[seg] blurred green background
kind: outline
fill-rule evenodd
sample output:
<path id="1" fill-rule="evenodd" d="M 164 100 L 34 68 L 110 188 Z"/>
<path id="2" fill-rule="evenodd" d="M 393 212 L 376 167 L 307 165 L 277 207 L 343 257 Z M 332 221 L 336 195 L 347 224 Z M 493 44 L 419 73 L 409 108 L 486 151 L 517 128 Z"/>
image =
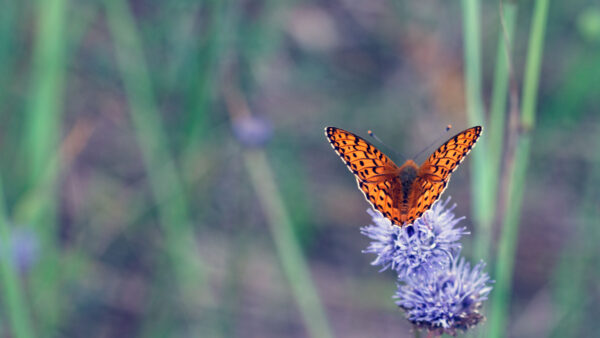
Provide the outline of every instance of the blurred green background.
<path id="1" fill-rule="evenodd" d="M 324 138 L 323 127 L 333 125 L 365 136 L 369 128 L 399 153 L 413 155 L 439 136 L 449 122 L 457 132 L 475 124 L 484 124 L 484 140 L 455 174 L 444 196 L 451 196 L 472 235 L 463 239 L 464 253 L 473 263 L 485 258 L 496 287 L 483 313 L 491 317 L 473 335 L 528 337 L 591 336 L 600 329 L 598 219 L 600 200 L 600 5 L 594 0 L 505 2 L 504 37 L 498 1 L 318 0 L 106 1 L 3 1 L 0 13 L 0 254 L 1 260 L 0 337 L 412 337 L 414 333 L 391 298 L 396 289 L 394 275 L 369 265 L 373 257 L 360 253 L 369 244 L 358 228 L 370 223 L 366 203 L 350 175 Z M 509 120 L 508 77 L 503 48 L 509 45 L 521 119 Z M 517 174 L 503 178 L 505 161 Z"/>

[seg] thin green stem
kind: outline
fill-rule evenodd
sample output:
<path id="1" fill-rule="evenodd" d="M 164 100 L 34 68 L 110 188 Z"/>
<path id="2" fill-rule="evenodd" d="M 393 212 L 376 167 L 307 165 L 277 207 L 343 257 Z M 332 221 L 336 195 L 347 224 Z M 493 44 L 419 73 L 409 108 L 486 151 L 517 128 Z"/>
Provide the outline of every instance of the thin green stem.
<path id="1" fill-rule="evenodd" d="M 122 0 L 105 0 L 108 23 L 115 45 L 117 64 L 121 74 L 128 99 L 135 135 L 140 146 L 150 185 L 157 207 L 159 222 L 165 237 L 165 244 L 168 262 L 174 271 L 177 283 L 182 288 L 181 295 L 185 295 L 185 301 L 195 304 L 210 298 L 206 291 L 204 267 L 202 260 L 197 254 L 197 249 L 186 197 L 175 164 L 168 151 L 166 134 L 162 127 L 161 118 L 153 92 L 148 68 L 144 59 L 142 43 L 131 11 L 127 3 Z"/>
<path id="2" fill-rule="evenodd" d="M 3 2 L 3 9 L 0 13 L 0 72 L 4 75 L 0 80 L 0 104 L 5 105 L 5 99 L 8 93 L 6 89 L 12 78 L 11 76 L 14 70 L 13 65 L 17 58 L 15 50 L 16 41 L 17 37 L 15 33 L 18 14 L 18 2 L 7 1 L 9 2 Z"/>
<path id="3" fill-rule="evenodd" d="M 193 99 L 190 106 L 190 117 L 191 123 L 189 124 L 190 132 L 186 146 L 190 144 L 194 145 L 202 139 L 202 135 L 205 131 L 208 112 L 214 95 L 215 87 L 214 79 L 217 78 L 219 67 L 226 43 L 224 39 L 231 35 L 227 33 L 230 24 L 228 16 L 230 12 L 231 2 L 226 0 L 214 1 L 207 2 L 211 14 L 208 18 L 208 25 L 206 33 L 206 40 L 198 52 L 198 68 L 197 81 L 193 89 L 195 93 L 189 96 Z"/>
<path id="4" fill-rule="evenodd" d="M 12 333 L 17 338 L 34 336 L 30 318 L 29 310 L 26 305 L 20 280 L 11 255 L 3 253 L 0 257 L 0 289 L 3 308 L 8 320 L 8 330 L 3 327 L 0 330 Z M 0 81 L 0 101 L 4 106 L 7 93 L 6 86 L 11 80 L 12 66 L 16 58 L 14 51 L 16 38 L 14 33 L 18 15 L 18 7 L 16 2 L 5 2 L 3 6 L 3 10 L 0 14 L 0 71 L 5 75 Z M 7 214 L 2 181 L 0 177 L 0 248 L 6 253 L 11 253 L 10 227 Z"/>
<path id="5" fill-rule="evenodd" d="M 56 241 L 57 190 L 60 168 L 60 163 L 51 161 L 58 152 L 66 72 L 66 42 L 64 38 L 66 29 L 68 4 L 67 0 L 37 2 L 36 12 L 38 17 L 32 56 L 32 66 L 30 95 L 26 112 L 26 129 L 24 135 L 23 153 L 27 156 L 28 178 L 28 188 L 35 189 L 42 187 L 39 191 L 38 199 L 44 201 L 33 211 L 14 221 L 25 224 L 31 224 L 39 237 L 43 253 L 42 260 L 34 269 L 31 276 L 32 297 L 39 322 L 39 330 L 46 333 L 53 332 L 60 320 L 63 297 L 59 297 L 58 291 L 61 275 Z"/>
<path id="6" fill-rule="evenodd" d="M 521 110 L 522 111 L 521 126 L 526 131 L 531 130 L 535 124 L 537 96 L 539 84 L 539 78 L 541 67 L 546 27 L 549 5 L 549 0 L 536 0 L 533 19 L 525 71 L 523 86 L 523 100 Z"/>
<path id="7" fill-rule="evenodd" d="M 466 91 L 467 111 L 469 122 L 477 124 L 483 123 L 484 119 L 483 106 L 481 94 L 482 82 L 481 75 L 480 30 L 480 7 L 479 0 L 462 0 L 463 22 L 463 34 L 465 73 L 465 83 Z"/>
<path id="8" fill-rule="evenodd" d="M 508 190 L 505 203 L 506 207 L 505 215 L 502 225 L 502 232 L 498 248 L 495 272 L 496 285 L 492 297 L 492 309 L 489 327 L 489 337 L 504 337 L 506 333 L 506 321 L 508 308 L 510 300 L 511 286 L 513 274 L 515 250 L 518 239 L 519 225 L 531 144 L 531 131 L 535 122 L 535 114 L 544 40 L 549 4 L 549 0 L 536 0 L 533 16 L 523 87 L 523 99 L 521 110 L 520 125 L 516 126 L 517 130 L 517 138 L 514 157 L 509 166 Z"/>
<path id="9" fill-rule="evenodd" d="M 244 153 L 244 161 L 250 178 L 263 209 L 267 217 L 269 228 L 273 237 L 278 256 L 283 270 L 287 278 L 309 333 L 313 337 L 333 337 L 317 292 L 311 278 L 311 274 L 308 265 L 303 256 L 301 249 L 293 232 L 291 221 L 278 188 L 275 183 L 275 177 L 262 150 L 249 150 Z"/>
<path id="10" fill-rule="evenodd" d="M 480 42 L 480 5 L 479 0 L 463 0 L 462 3 L 465 76 L 465 84 L 468 121 L 470 125 L 485 125 L 484 110 L 482 96 L 482 86 Z M 471 165 L 473 176 L 471 187 L 472 212 L 474 223 L 478 228 L 477 232 L 482 233 L 485 238 L 490 231 L 493 215 L 493 210 L 490 203 L 491 192 L 487 175 L 486 155 L 487 143 L 485 133 L 478 143 L 477 150 L 473 151 Z"/>
<path id="11" fill-rule="evenodd" d="M 488 133 L 488 145 L 487 186 L 489 189 L 489 207 L 491 220 L 493 220 L 498 189 L 498 179 L 500 172 L 501 162 L 504 139 L 508 91 L 510 74 L 510 62 L 509 58 L 513 43 L 513 36 L 516 24 L 517 5 L 511 1 L 501 5 L 503 12 L 500 16 L 500 25 L 499 29 L 495 71 L 490 110 Z M 491 222 L 487 228 L 480 227 L 476 233 L 476 238 L 474 242 L 474 256 L 485 260 L 489 257 L 491 240 Z"/>
<path id="12" fill-rule="evenodd" d="M 11 255 L 11 247 L 10 234 L 11 230 L 8 223 L 4 195 L 2 180 L 0 178 L 0 246 L 3 250 L 3 254 L 0 257 L 0 265 L 2 289 L 2 297 L 6 312 L 10 323 L 11 331 L 16 338 L 27 338 L 34 337 L 33 327 L 31 323 L 29 312 L 27 308 L 18 274 Z"/>
<path id="13" fill-rule="evenodd" d="M 514 258 L 515 250 L 518 239 L 518 225 L 519 225 L 525 180 L 526 176 L 526 170 L 529 161 L 530 141 L 529 136 L 522 136 L 517 143 L 514 161 L 519 164 L 514 166 L 509 179 L 510 186 L 508 196 L 505 215 L 502 225 L 502 232 L 498 247 L 496 267 L 495 268 L 495 277 L 496 283 L 492 295 L 490 324 L 490 337 L 505 337 L 505 332 L 506 318 L 508 309 L 511 287 L 514 263 Z"/>
<path id="14" fill-rule="evenodd" d="M 181 157 L 183 162 L 183 167 L 187 167 L 191 163 L 197 160 L 198 156 L 203 153 L 202 149 L 210 128 L 207 123 L 216 89 L 220 86 L 214 81 L 219 77 L 218 75 L 224 55 L 232 38 L 232 15 L 234 14 L 232 2 L 227 0 L 212 0 L 205 4 L 210 14 L 207 18 L 207 26 L 203 43 L 192 53 L 197 56 L 191 67 L 193 72 L 193 84 L 187 97 L 187 106 L 189 117 L 189 122 L 186 127 L 187 134 L 182 147 Z M 184 72 L 191 71 L 184 68 Z"/>

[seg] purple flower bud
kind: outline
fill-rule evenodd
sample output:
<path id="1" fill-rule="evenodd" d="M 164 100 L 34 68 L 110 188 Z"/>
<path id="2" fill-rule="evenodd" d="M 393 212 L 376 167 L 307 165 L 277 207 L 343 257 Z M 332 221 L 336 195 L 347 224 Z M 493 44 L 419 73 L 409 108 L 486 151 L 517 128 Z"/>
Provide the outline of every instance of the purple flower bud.
<path id="1" fill-rule="evenodd" d="M 39 242 L 35 233 L 29 229 L 18 227 L 19 228 L 14 228 L 10 234 L 9 242 L 10 248 L 10 255 L 16 268 L 22 273 L 26 273 L 37 260 L 39 253 Z M 0 253 L 4 255 L 6 251 L 4 248 Z"/>
<path id="2" fill-rule="evenodd" d="M 243 116 L 234 119 L 232 125 L 234 135 L 238 140 L 241 143 L 247 146 L 262 146 L 272 137 L 272 128 L 270 124 L 267 120 L 253 116 Z"/>

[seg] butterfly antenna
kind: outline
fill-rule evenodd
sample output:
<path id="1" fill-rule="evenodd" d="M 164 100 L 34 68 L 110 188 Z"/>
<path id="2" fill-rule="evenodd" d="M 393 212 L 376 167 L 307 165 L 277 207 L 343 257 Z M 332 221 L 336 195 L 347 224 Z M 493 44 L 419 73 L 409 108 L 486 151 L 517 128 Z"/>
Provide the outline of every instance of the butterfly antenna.
<path id="1" fill-rule="evenodd" d="M 393 149 L 387 145 L 382 141 L 370 130 L 368 130 L 368 134 L 377 141 L 390 151 L 396 155 L 401 157 L 406 160 L 407 159 L 406 156 L 405 156 L 398 152 Z"/>
<path id="2" fill-rule="evenodd" d="M 446 126 L 445 131 L 444 133 L 437 138 L 426 147 L 416 154 L 413 158 L 414 159 L 415 159 L 435 144 L 439 142 L 446 134 L 452 127 L 450 124 Z"/>

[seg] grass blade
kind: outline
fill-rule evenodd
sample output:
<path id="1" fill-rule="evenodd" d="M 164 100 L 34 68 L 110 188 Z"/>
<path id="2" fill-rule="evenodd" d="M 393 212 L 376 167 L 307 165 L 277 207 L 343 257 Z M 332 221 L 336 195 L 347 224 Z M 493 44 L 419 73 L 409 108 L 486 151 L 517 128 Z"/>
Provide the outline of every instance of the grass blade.
<path id="1" fill-rule="evenodd" d="M 465 77 L 467 112 L 467 118 L 470 125 L 485 125 L 484 109 L 482 97 L 482 86 L 480 40 L 480 0 L 462 0 Z M 477 149 L 472 154 L 471 166 L 473 177 L 471 185 L 471 192 L 473 223 L 478 227 L 477 232 L 485 236 L 490 232 L 493 215 L 492 205 L 490 204 L 491 194 L 490 182 L 487 178 L 488 173 L 487 158 L 487 137 L 485 133 L 478 143 Z M 476 258 L 482 259 L 486 256 L 480 256 Z"/>
<path id="2" fill-rule="evenodd" d="M 8 223 L 2 182 L 0 179 L 0 247 L 4 251 L 0 258 L 0 265 L 3 301 L 12 332 L 15 338 L 33 338 L 34 334 L 26 304 L 18 274 L 13 262 L 10 235 L 11 230 Z"/>
<path id="3" fill-rule="evenodd" d="M 531 145 L 531 132 L 534 126 L 538 87 L 547 17 L 549 4 L 549 0 L 536 0 L 533 16 L 523 87 L 523 99 L 521 110 L 520 125 L 510 127 L 516 130 L 517 139 L 513 159 L 509 164 L 509 170 L 508 189 L 505 203 L 506 209 L 502 226 L 502 232 L 498 249 L 495 273 L 496 285 L 492 297 L 492 309 L 489 327 L 490 337 L 502 337 L 506 335 L 507 318 L 515 255 L 524 189 Z"/>
<path id="4" fill-rule="evenodd" d="M 129 102 L 133 126 L 147 171 L 150 186 L 157 205 L 159 222 L 165 235 L 166 252 L 170 266 L 174 271 L 178 285 L 182 288 L 181 295 L 185 295 L 184 301 L 196 303 L 209 298 L 205 288 L 205 275 L 202 260 L 198 257 L 194 234 L 188 208 L 188 202 L 173 160 L 169 153 L 166 136 L 153 92 L 148 68 L 144 59 L 142 44 L 132 13 L 126 2 L 121 0 L 105 0 L 108 23 L 115 45 L 117 64 L 121 74 Z M 199 299 L 195 299 L 190 295 L 198 295 Z"/>
<path id="5" fill-rule="evenodd" d="M 60 320 L 59 316 L 64 312 L 55 310 L 62 307 L 58 291 L 60 275 L 60 268 L 58 258 L 56 218 L 57 214 L 57 185 L 59 177 L 60 162 L 52 160 L 58 155 L 66 71 L 66 50 L 65 27 L 68 4 L 66 0 L 37 2 L 37 27 L 33 49 L 30 98 L 25 117 L 26 127 L 23 153 L 27 155 L 28 176 L 27 181 L 28 187 L 40 191 L 36 199 L 45 201 L 15 221 L 24 224 L 31 224 L 39 237 L 43 253 L 42 260 L 32 272 L 31 285 L 34 305 L 38 314 L 40 331 L 48 333 L 53 331 Z"/>
<path id="6" fill-rule="evenodd" d="M 292 293 L 298 305 L 306 327 L 311 337 L 333 337 L 324 309 L 321 303 L 316 289 L 312 281 L 311 274 L 298 240 L 293 229 L 293 224 L 289 213 L 285 206 L 283 197 L 275 181 L 275 176 L 264 152 L 261 148 L 245 149 L 243 154 L 245 166 L 266 218 L 284 274 L 288 280 Z M 233 85 L 229 84 L 223 90 L 232 122 L 237 118 L 251 116 L 251 111 L 241 94 Z"/>
<path id="7" fill-rule="evenodd" d="M 308 265 L 305 260 L 298 242 L 293 232 L 293 227 L 289 216 L 274 180 L 274 176 L 268 163 L 266 156 L 262 150 L 249 150 L 244 153 L 244 161 L 249 175 L 268 220 L 269 228 L 273 237 L 282 268 L 287 278 L 306 325 L 311 337 L 333 337 L 317 292 L 312 282 Z"/>
<path id="8" fill-rule="evenodd" d="M 485 260 L 489 257 L 491 244 L 491 226 L 496 212 L 495 208 L 498 189 L 497 179 L 500 173 L 505 127 L 507 102 L 510 74 L 510 63 L 509 59 L 513 44 L 513 36 L 516 24 L 517 4 L 510 1 L 499 8 L 503 11 L 500 16 L 501 23 L 499 28 L 496 63 L 490 110 L 488 133 L 488 159 L 486 171 L 487 186 L 489 190 L 489 206 L 486 210 L 490 213 L 487 217 L 489 222 L 478 228 L 474 245 L 474 256 Z"/>

